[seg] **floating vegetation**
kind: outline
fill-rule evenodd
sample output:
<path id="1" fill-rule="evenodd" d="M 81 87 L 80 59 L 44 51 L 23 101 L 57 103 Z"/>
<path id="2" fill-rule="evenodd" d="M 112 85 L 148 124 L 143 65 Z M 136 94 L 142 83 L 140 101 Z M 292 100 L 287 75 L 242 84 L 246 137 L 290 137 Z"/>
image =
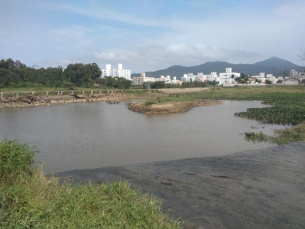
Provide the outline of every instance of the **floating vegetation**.
<path id="1" fill-rule="evenodd" d="M 234 114 L 236 116 L 250 119 L 254 119 L 259 121 L 262 123 L 272 124 L 289 125 L 296 125 L 300 123 L 304 120 L 305 120 L 305 107 L 301 107 L 293 106 L 295 107 L 279 106 L 274 106 L 276 107 L 258 108 L 248 108 L 246 112 L 238 112 Z"/>
<path id="2" fill-rule="evenodd" d="M 270 137 L 267 135 L 263 134 L 263 132 L 256 133 L 252 132 L 245 132 L 244 135 L 245 133 L 245 138 L 247 141 L 251 141 L 255 143 L 256 142 L 265 142 L 270 141 Z"/>
<path id="3" fill-rule="evenodd" d="M 279 130 L 274 130 L 274 136 L 270 136 L 266 135 L 262 132 L 257 133 L 251 132 L 245 132 L 244 134 L 245 138 L 247 141 L 256 142 L 266 142 L 275 143 L 279 145 L 285 144 L 289 142 L 298 141 L 304 141 L 305 139 L 305 121 L 300 124 L 292 128 L 287 128 Z"/>

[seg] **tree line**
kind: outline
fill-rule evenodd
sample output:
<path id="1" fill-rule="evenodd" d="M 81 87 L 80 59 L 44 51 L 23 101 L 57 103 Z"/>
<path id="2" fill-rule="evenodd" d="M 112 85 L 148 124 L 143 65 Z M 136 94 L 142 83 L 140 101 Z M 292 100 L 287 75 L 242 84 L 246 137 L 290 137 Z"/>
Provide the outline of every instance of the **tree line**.
<path id="1" fill-rule="evenodd" d="M 27 66 L 19 61 L 15 61 L 10 58 L 8 59 L 2 59 L 0 62 L 0 88 L 11 88 L 34 87 L 40 86 L 43 87 L 63 87 L 71 89 L 75 87 L 87 87 L 100 86 L 117 88 L 122 89 L 128 89 L 132 82 L 124 78 L 116 78 L 110 77 L 100 78 L 101 70 L 96 63 L 85 64 L 81 63 L 69 64 L 64 70 L 62 66 L 55 67 L 41 68 L 33 66 L 31 67 Z"/>

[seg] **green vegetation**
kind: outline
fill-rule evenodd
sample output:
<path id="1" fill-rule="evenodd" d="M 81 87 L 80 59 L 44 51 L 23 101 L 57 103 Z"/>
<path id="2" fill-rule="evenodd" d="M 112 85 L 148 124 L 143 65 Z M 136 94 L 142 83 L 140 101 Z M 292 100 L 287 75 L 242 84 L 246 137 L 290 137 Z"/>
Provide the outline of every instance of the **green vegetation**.
<path id="1" fill-rule="evenodd" d="M 300 124 L 290 129 L 291 128 L 286 128 L 282 130 L 275 130 L 274 136 L 270 136 L 263 134 L 263 132 L 256 133 L 252 132 L 246 132 L 245 134 L 245 138 L 247 141 L 258 142 L 270 142 L 275 143 L 280 145 L 295 141 L 301 141 L 305 140 L 305 122 L 304 122 Z"/>
<path id="2" fill-rule="evenodd" d="M 90 88 L 94 87 L 111 88 L 125 89 L 130 87 L 131 81 L 121 78 L 113 77 L 100 78 L 101 70 L 96 63 L 86 64 L 78 63 L 70 64 L 64 69 L 60 66 L 55 68 L 51 67 L 47 68 L 42 68 L 37 66 L 29 67 L 17 61 L 10 59 L 4 60 L 3 58 L 0 62 L 0 90 L 9 89 L 21 91 L 27 91 L 31 90 L 40 91 L 64 90 L 68 89 L 73 90 L 77 87 L 81 87 Z"/>
<path id="3" fill-rule="evenodd" d="M 106 183 L 101 185 L 91 184 L 73 184 L 66 182 L 60 184 L 59 179 L 55 177 L 44 177 L 42 168 L 34 168 L 32 165 L 35 152 L 32 147 L 15 141 L 4 140 L 0 145 L 0 228 L 182 228 L 181 223 L 170 219 L 161 212 L 160 207 L 160 201 L 150 195 L 142 194 L 135 190 L 131 189 L 129 184 L 123 181 L 112 183 Z"/>
<path id="4" fill-rule="evenodd" d="M 192 102 L 194 100 L 192 96 L 189 94 L 174 94 L 169 96 L 154 98 L 156 99 L 151 99 L 147 100 L 144 104 L 144 106 L 147 106 L 155 104 L 163 104 L 167 103 L 182 102 Z"/>
<path id="5" fill-rule="evenodd" d="M 132 89 L 124 91 L 129 94 L 137 95 L 142 96 L 149 95 L 151 93 L 157 93 L 161 94 L 162 92 L 157 90 L 157 89 L 150 90 L 146 89 L 138 90 L 133 90 Z"/>

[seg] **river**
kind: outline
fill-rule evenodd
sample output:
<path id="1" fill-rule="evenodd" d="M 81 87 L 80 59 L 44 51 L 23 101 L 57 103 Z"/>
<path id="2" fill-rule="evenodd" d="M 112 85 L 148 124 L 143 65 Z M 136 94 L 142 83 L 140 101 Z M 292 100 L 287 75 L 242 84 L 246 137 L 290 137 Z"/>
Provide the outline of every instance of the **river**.
<path id="1" fill-rule="evenodd" d="M 256 149 L 268 147 L 270 143 L 253 143 L 245 141 L 242 133 L 249 131 L 257 132 L 262 131 L 267 134 L 272 134 L 274 129 L 279 129 L 284 127 L 276 125 L 263 125 L 253 120 L 249 120 L 233 116 L 235 112 L 245 111 L 248 107 L 266 107 L 259 102 L 255 101 L 223 101 L 223 105 L 198 107 L 184 113 L 157 115 L 146 115 L 133 112 L 127 109 L 127 104 L 109 105 L 104 102 L 57 105 L 42 107 L 0 109 L 0 139 L 6 138 L 11 140 L 18 139 L 24 143 L 35 143 L 39 152 L 36 157 L 36 164 L 44 163 L 46 174 L 55 173 L 71 170 L 96 168 L 100 167 L 133 164 L 145 162 L 180 159 L 194 157 L 220 156 L 246 150 Z"/>

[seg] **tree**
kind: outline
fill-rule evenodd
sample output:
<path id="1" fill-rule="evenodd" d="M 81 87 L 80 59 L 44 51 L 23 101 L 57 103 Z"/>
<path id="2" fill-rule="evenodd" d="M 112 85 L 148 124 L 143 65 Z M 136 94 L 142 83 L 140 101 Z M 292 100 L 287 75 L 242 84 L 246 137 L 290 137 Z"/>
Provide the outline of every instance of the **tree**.
<path id="1" fill-rule="evenodd" d="M 165 82 L 163 81 L 157 81 L 159 82 L 155 82 L 151 84 L 151 88 L 154 89 L 164 88 L 165 84 Z"/>
<path id="2" fill-rule="evenodd" d="M 255 82 L 259 83 L 263 82 L 261 80 L 257 79 L 256 78 Z"/>
<path id="3" fill-rule="evenodd" d="M 91 64 L 87 64 L 85 65 L 81 63 L 77 63 L 75 64 L 69 64 L 65 70 L 64 71 L 64 76 L 65 78 L 73 83 L 78 86 L 92 86 L 96 78 L 100 77 L 101 71 L 99 67 L 95 63 Z"/>
<path id="4" fill-rule="evenodd" d="M 244 74 L 245 73 L 241 73 L 240 75 L 241 76 L 235 79 L 238 83 L 242 83 L 242 84 L 246 83 L 246 85 L 249 80 L 249 76 Z"/>

